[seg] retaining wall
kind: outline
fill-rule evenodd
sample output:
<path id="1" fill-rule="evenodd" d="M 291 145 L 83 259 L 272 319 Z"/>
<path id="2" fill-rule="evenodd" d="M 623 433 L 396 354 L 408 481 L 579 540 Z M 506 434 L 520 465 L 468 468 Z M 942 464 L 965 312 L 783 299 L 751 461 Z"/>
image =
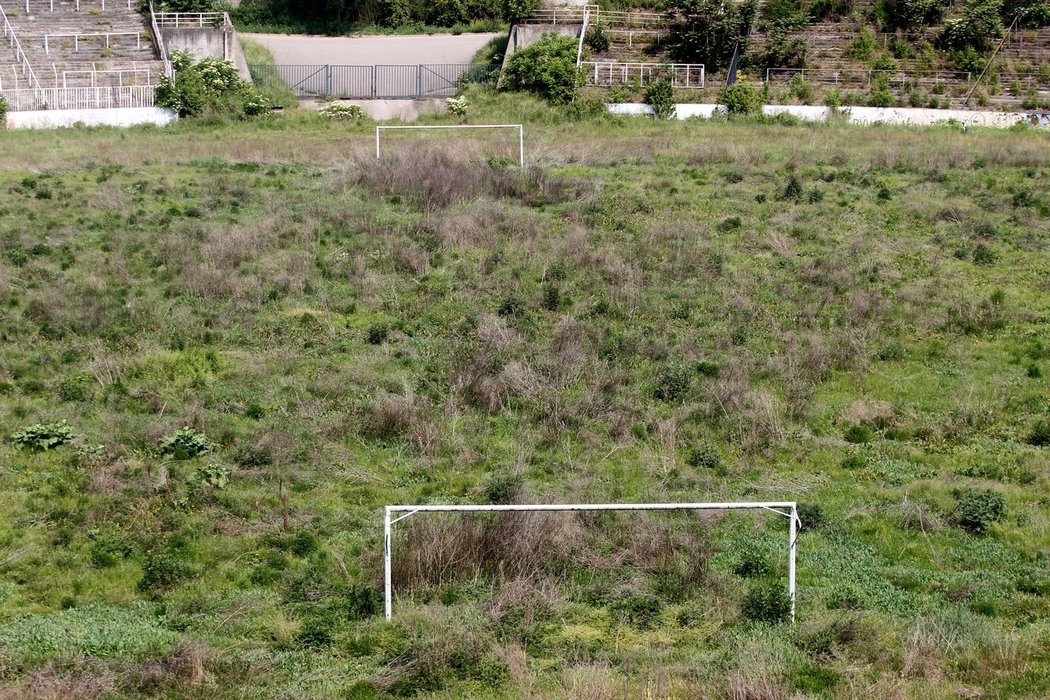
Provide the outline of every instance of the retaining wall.
<path id="1" fill-rule="evenodd" d="M 849 122 L 859 124 L 931 125 L 953 120 L 965 125 L 1008 128 L 1020 122 L 1027 122 L 1037 125 L 1050 125 L 1050 118 L 1044 113 L 1004 112 L 910 108 L 883 108 L 854 106 L 841 109 Z M 767 116 L 788 114 L 807 121 L 827 121 L 830 111 L 828 107 L 800 105 L 765 105 L 762 112 Z M 677 119 L 700 118 L 709 118 L 722 109 L 719 104 L 680 104 L 675 106 Z M 608 104 L 610 113 L 625 115 L 644 115 L 653 112 L 648 104 L 628 103 Z"/>
<path id="2" fill-rule="evenodd" d="M 28 111 L 10 112 L 5 116 L 8 129 L 27 128 L 45 128 L 70 127 L 80 124 L 87 126 L 115 126 L 124 127 L 145 124 L 165 125 L 177 120 L 177 115 L 169 109 L 151 107 L 153 108 L 123 108 L 101 109 Z"/>

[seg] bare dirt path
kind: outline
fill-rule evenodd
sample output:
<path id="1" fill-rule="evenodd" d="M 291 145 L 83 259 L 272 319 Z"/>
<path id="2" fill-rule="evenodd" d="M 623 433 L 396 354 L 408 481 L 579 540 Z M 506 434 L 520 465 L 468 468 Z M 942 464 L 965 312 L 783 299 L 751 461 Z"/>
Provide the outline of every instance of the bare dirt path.
<path id="1" fill-rule="evenodd" d="M 474 53 L 496 34 L 428 35 L 341 37 L 322 37 L 299 35 L 247 34 L 245 36 L 264 45 L 273 55 L 277 65 L 315 65 L 320 64 L 343 65 L 459 64 L 470 63 Z"/>

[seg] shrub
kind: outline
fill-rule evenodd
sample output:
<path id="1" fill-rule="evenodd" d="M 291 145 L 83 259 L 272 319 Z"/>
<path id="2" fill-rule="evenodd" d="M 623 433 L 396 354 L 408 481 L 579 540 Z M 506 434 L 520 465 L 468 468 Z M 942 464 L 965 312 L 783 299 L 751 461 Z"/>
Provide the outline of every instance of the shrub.
<path id="1" fill-rule="evenodd" d="M 594 24 L 589 28 L 585 38 L 585 42 L 590 49 L 598 54 L 609 50 L 610 44 L 610 40 L 608 34 L 603 25 L 599 24 Z"/>
<path id="2" fill-rule="evenodd" d="M 784 191 L 783 196 L 784 199 L 798 201 L 802 198 L 803 192 L 803 187 L 800 180 L 796 175 L 792 174 L 789 179 Z"/>
<path id="3" fill-rule="evenodd" d="M 676 109 L 674 101 L 673 89 L 670 80 L 661 76 L 648 85 L 645 91 L 645 101 L 652 106 L 654 117 L 658 119 L 674 119 Z"/>
<path id="4" fill-rule="evenodd" d="M 942 47 L 950 51 L 972 49 L 979 53 L 985 53 L 993 40 L 1001 36 L 1004 28 L 1001 20 L 1002 0 L 972 0 L 963 6 L 963 17 L 946 20 L 938 40 Z"/>
<path id="5" fill-rule="evenodd" d="M 854 60 L 868 62 L 874 54 L 876 47 L 876 42 L 874 34 L 868 29 L 865 28 L 853 39 L 847 47 L 845 52 L 845 56 Z"/>
<path id="6" fill-rule="evenodd" d="M 207 439 L 205 434 L 189 427 L 185 427 L 162 439 L 159 446 L 160 454 L 172 457 L 177 460 L 189 459 L 211 451 L 214 447 Z"/>
<path id="7" fill-rule="evenodd" d="M 181 559 L 178 553 L 167 550 L 148 553 L 143 566 L 143 575 L 138 584 L 138 591 L 146 593 L 154 593 L 173 586 L 186 578 L 189 574 L 189 568 Z"/>
<path id="8" fill-rule="evenodd" d="M 504 0 L 503 5 L 503 12 L 505 18 L 512 21 L 527 18 L 533 15 L 540 3 L 540 0 Z"/>
<path id="9" fill-rule="evenodd" d="M 463 117 L 467 115 L 469 108 L 468 102 L 465 96 L 458 97 L 451 97 L 446 99 L 446 105 L 449 111 L 449 113 L 455 116 Z"/>
<path id="10" fill-rule="evenodd" d="M 628 623 L 640 629 L 649 629 L 655 625 L 663 608 L 662 602 L 654 596 L 647 594 L 632 593 L 624 596 L 615 602 L 612 607 L 615 612 Z"/>
<path id="11" fill-rule="evenodd" d="M 725 87 L 719 92 L 718 103 L 724 106 L 729 115 L 748 115 L 760 113 L 762 106 L 762 94 L 752 86 L 740 83 L 736 83 Z"/>
<path id="12" fill-rule="evenodd" d="M 88 537 L 91 543 L 89 549 L 89 555 L 93 566 L 100 568 L 108 568 L 116 565 L 119 561 L 132 555 L 134 551 L 133 543 L 128 536 L 115 527 L 107 523 L 103 523 L 88 532 Z"/>
<path id="13" fill-rule="evenodd" d="M 65 422 L 65 421 L 54 423 L 38 423 L 27 427 L 22 430 L 11 435 L 10 439 L 18 446 L 38 451 L 46 451 L 71 442 L 75 437 L 74 430 Z"/>
<path id="14" fill-rule="evenodd" d="M 230 473 L 227 468 L 217 464 L 210 464 L 196 469 L 187 477 L 187 482 L 192 485 L 206 485 L 218 490 L 223 490 L 229 485 L 230 479 Z"/>
<path id="15" fill-rule="evenodd" d="M 1030 445 L 1037 446 L 1050 446 L 1050 419 L 1046 418 L 1037 420 L 1025 441 Z M 1038 367 L 1033 365 L 1037 371 L 1034 374 L 1030 366 L 1028 373 L 1030 377 L 1037 377 L 1042 374 Z"/>
<path id="16" fill-rule="evenodd" d="M 340 103 L 333 103 L 321 109 L 318 114 L 323 117 L 335 121 L 346 121 L 359 122 L 367 119 L 367 116 L 362 108 L 356 105 L 348 105 Z"/>
<path id="17" fill-rule="evenodd" d="M 953 516 L 954 522 L 964 529 L 975 534 L 984 534 L 992 523 L 1001 521 L 1005 515 L 1006 509 L 1005 497 L 1001 493 L 990 490 L 966 489 L 955 494 L 956 504 Z"/>
<path id="18" fill-rule="evenodd" d="M 706 443 L 690 446 L 686 460 L 689 465 L 695 468 L 717 470 L 721 468 L 721 457 L 717 449 L 711 445 Z"/>
<path id="19" fill-rule="evenodd" d="M 763 582 L 753 586 L 748 590 L 741 607 L 741 612 L 744 618 L 751 621 L 772 624 L 777 624 L 787 621 L 790 617 L 791 604 L 789 596 L 784 586 L 773 582 Z"/>
<path id="20" fill-rule="evenodd" d="M 864 444 L 870 442 L 875 438 L 875 430 L 869 424 L 857 424 L 846 429 L 843 436 L 846 441 L 852 444 Z"/>
<path id="21" fill-rule="evenodd" d="M 214 114 L 226 114 L 238 116 L 256 116 L 267 111 L 270 106 L 267 100 L 250 85 L 242 80 L 233 62 L 208 58 L 194 64 L 187 52 L 177 51 L 172 54 L 173 78 L 162 77 L 156 91 L 156 105 L 174 110 L 181 117 L 193 117 Z"/>
<path id="22" fill-rule="evenodd" d="M 733 573 L 739 576 L 747 578 L 759 578 L 771 575 L 774 570 L 765 551 L 753 543 L 749 542 L 741 548 L 738 560 L 733 568 Z"/>
<path id="23" fill-rule="evenodd" d="M 821 505 L 817 503 L 802 502 L 797 504 L 797 513 L 803 528 L 808 530 L 819 528 L 825 521 L 824 513 Z"/>
<path id="24" fill-rule="evenodd" d="M 8 105 L 4 96 L 0 93 L 0 124 L 6 125 L 6 117 L 8 110 Z"/>
<path id="25" fill-rule="evenodd" d="M 517 51 L 512 55 L 504 75 L 506 85 L 509 89 L 534 93 L 554 104 L 565 104 L 571 102 L 582 82 L 582 75 L 576 64 L 577 43 L 572 38 L 547 32 L 537 43 Z"/>
<path id="26" fill-rule="evenodd" d="M 365 332 L 365 338 L 367 343 L 373 345 L 379 345 L 385 342 L 389 335 L 389 328 L 388 324 L 381 322 L 376 322 L 369 325 Z"/>
<path id="27" fill-rule="evenodd" d="M 746 48 L 748 35 L 756 14 L 757 4 L 756 0 L 747 0 L 741 3 L 724 3 L 719 0 L 672 0 L 669 9 L 672 22 L 669 32 L 669 41 L 672 57 L 679 62 L 705 64 L 709 72 L 719 71 L 728 64 L 738 43 L 743 52 Z"/>
<path id="28" fill-rule="evenodd" d="M 661 401 L 673 402 L 682 400 L 688 393 L 691 386 L 691 373 L 689 367 L 679 362 L 668 362 L 661 369 L 658 375 L 654 396 Z"/>

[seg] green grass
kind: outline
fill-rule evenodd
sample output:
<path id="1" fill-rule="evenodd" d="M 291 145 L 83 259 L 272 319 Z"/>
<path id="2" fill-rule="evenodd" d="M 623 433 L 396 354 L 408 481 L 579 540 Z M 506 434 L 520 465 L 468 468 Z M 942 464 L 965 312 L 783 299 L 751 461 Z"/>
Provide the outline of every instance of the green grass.
<path id="1" fill-rule="evenodd" d="M 517 149 L 515 134 L 392 134 L 376 165 L 370 124 L 330 123 L 303 110 L 252 122 L 188 122 L 165 128 L 5 132 L 0 193 L 0 509 L 0 683 L 8 694 L 133 697 L 756 697 L 954 696 L 1043 697 L 1050 691 L 1049 455 L 1031 436 L 1048 409 L 1050 175 L 1046 132 L 805 126 L 756 121 L 657 123 L 644 119 L 578 118 L 586 105 L 556 111 L 531 99 L 468 91 L 475 122 L 525 122 L 527 171 L 499 165 Z M 773 514 L 538 516 L 510 520 L 419 515 L 397 525 L 395 621 L 382 620 L 381 506 L 392 503 L 794 499 L 808 507 L 799 542 L 799 622 L 774 628 L 741 618 L 747 591 L 785 580 L 785 521 Z M 1007 509 L 981 536 L 961 528 L 955 493 L 974 488 L 1002 493 Z M 31 426 L 66 421 L 76 437 L 42 452 L 7 438 Z"/>

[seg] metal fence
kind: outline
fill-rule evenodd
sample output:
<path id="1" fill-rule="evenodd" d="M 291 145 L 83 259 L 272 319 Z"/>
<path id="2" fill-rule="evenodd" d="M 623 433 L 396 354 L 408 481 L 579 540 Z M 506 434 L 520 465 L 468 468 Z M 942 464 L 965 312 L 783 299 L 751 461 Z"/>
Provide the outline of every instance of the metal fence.
<path id="1" fill-rule="evenodd" d="M 790 83 L 796 76 L 803 80 L 824 85 L 847 87 L 867 88 L 880 81 L 884 81 L 888 87 L 905 88 L 913 86 L 966 85 L 971 83 L 973 76 L 968 72 L 935 70 L 922 72 L 914 71 L 857 69 L 768 68 L 766 72 L 766 83 Z"/>
<path id="2" fill-rule="evenodd" d="M 18 89 L 4 90 L 3 94 L 11 111 L 128 108 L 153 107 L 155 103 L 155 86 L 124 86 L 122 87 L 91 87 Z"/>
<path id="3" fill-rule="evenodd" d="M 253 80 L 258 87 L 290 88 L 297 98 L 326 97 L 348 99 L 412 99 L 428 97 L 453 97 L 464 84 L 491 81 L 497 76 L 500 66 L 487 64 L 418 64 L 396 65 L 273 65 L 253 64 L 248 67 Z"/>
<path id="4" fill-rule="evenodd" d="M 673 64 L 620 62 L 609 61 L 605 62 L 581 62 L 585 74 L 587 85 L 598 86 L 610 86 L 618 84 L 636 83 L 643 87 L 659 77 L 667 77 L 671 82 L 673 88 L 705 88 L 705 66 L 701 64 Z"/>

